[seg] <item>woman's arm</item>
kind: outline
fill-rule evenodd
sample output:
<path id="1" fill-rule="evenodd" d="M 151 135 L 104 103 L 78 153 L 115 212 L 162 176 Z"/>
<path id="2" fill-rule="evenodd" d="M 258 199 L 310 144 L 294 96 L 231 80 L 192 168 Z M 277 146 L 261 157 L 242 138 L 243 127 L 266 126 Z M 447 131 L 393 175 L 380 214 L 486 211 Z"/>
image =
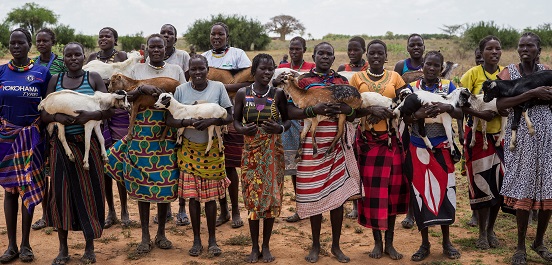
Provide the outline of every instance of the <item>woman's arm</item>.
<path id="1" fill-rule="evenodd" d="M 498 115 L 499 114 L 495 112 L 490 110 L 486 110 L 480 111 L 472 109 L 468 107 L 461 107 L 462 111 L 464 114 L 468 114 L 482 119 L 488 122 Z"/>
<path id="2" fill-rule="evenodd" d="M 497 109 L 500 111 L 519 105 L 527 101 L 532 99 L 547 100 L 552 100 L 552 87 L 546 86 L 542 86 L 528 91 L 520 95 L 512 97 L 505 97 L 497 99 Z"/>
<path id="3" fill-rule="evenodd" d="M 240 88 L 251 85 L 253 83 L 251 82 L 242 82 L 244 83 L 228 84 L 224 84 L 225 87 L 228 92 L 237 92 Z"/>

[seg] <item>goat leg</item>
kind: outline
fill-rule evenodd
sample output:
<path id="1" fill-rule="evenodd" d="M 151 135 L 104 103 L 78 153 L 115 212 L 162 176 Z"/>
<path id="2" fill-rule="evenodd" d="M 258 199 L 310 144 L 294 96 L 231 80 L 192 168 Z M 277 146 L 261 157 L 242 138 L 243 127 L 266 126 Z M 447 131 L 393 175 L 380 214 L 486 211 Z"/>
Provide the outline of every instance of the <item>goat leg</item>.
<path id="1" fill-rule="evenodd" d="M 511 132 L 512 132 L 511 137 L 509 148 L 510 151 L 513 151 L 515 148 L 516 144 L 517 132 L 517 127 L 516 129 L 512 129 Z"/>
<path id="2" fill-rule="evenodd" d="M 472 129 L 471 140 L 469 146 L 471 148 L 473 148 L 475 146 L 476 140 L 476 132 L 477 126 L 479 122 L 479 118 L 473 116 L 473 123 L 471 127 Z"/>
<path id="3" fill-rule="evenodd" d="M 330 146 L 326 152 L 326 155 L 329 155 L 334 150 L 335 146 L 337 143 L 341 138 L 343 136 L 346 119 L 346 115 L 344 114 L 338 114 L 338 129 L 336 134 Z"/>
<path id="4" fill-rule="evenodd" d="M 418 123 L 418 127 L 419 133 L 424 142 L 424 144 L 427 146 L 425 147 L 429 149 L 433 152 L 434 152 L 433 147 L 430 141 L 427 136 L 427 133 L 425 127 L 425 123 L 424 119 L 421 119 L 417 121 Z"/>
<path id="5" fill-rule="evenodd" d="M 85 170 L 89 170 L 89 158 L 90 146 L 91 136 L 93 128 L 93 122 L 90 121 L 84 124 L 85 140 L 84 139 L 85 144 L 85 148 L 83 162 L 83 169 Z"/>
<path id="6" fill-rule="evenodd" d="M 514 112 L 514 113 L 511 125 L 512 136 L 510 142 L 509 146 L 509 150 L 514 150 L 516 145 L 516 139 L 517 129 L 518 129 L 522 113 L 522 108 L 519 106 L 515 106 L 514 108 L 513 106 Z"/>
<path id="7" fill-rule="evenodd" d="M 452 117 L 449 115 L 442 115 L 442 121 L 449 144 L 450 151 L 453 158 L 457 156 L 456 151 L 454 148 L 454 135 L 452 127 Z"/>
<path id="8" fill-rule="evenodd" d="M 495 145 L 497 147 L 501 145 L 505 135 L 505 131 L 507 122 L 507 117 L 502 117 L 501 122 L 501 130 L 499 136 Z"/>
<path id="9" fill-rule="evenodd" d="M 303 128 L 300 135 L 300 145 L 298 151 L 297 150 L 296 160 L 300 159 L 302 155 L 303 151 L 303 147 L 302 147 L 306 139 L 306 136 L 311 127 L 312 123 L 312 118 L 311 118 L 304 119 L 304 121 Z"/>
<path id="10" fill-rule="evenodd" d="M 56 122 L 55 124 L 57 125 L 58 131 L 57 130 L 58 137 L 64 149 L 66 154 L 68 157 L 70 161 L 75 162 L 75 157 L 68 145 L 65 135 L 65 125 Z"/>
<path id="11" fill-rule="evenodd" d="M 319 121 L 318 117 L 314 117 L 312 120 L 312 123 L 310 131 L 311 131 L 311 138 L 313 149 L 313 157 L 318 154 L 318 148 L 315 135 L 316 135 L 316 131 Z"/>
<path id="12" fill-rule="evenodd" d="M 47 129 L 48 135 L 52 136 L 54 131 L 55 125 L 59 123 L 56 122 L 52 122 L 48 124 Z"/>
<path id="13" fill-rule="evenodd" d="M 388 150 L 391 151 L 392 149 L 392 129 L 393 131 L 392 125 L 392 121 L 391 119 L 387 119 L 386 122 L 387 122 L 387 126 L 388 144 Z"/>
<path id="14" fill-rule="evenodd" d="M 128 130 L 127 136 L 124 138 L 128 141 L 132 140 L 132 137 L 134 130 L 135 121 L 137 117 L 138 112 L 140 108 L 140 103 L 135 101 L 132 106 L 131 113 Z"/>
<path id="15" fill-rule="evenodd" d="M 488 148 L 488 141 L 486 133 L 487 131 L 487 122 L 484 120 L 481 121 L 482 127 L 483 144 L 483 150 L 487 150 Z"/>
<path id="16" fill-rule="evenodd" d="M 223 142 L 221 126 L 215 126 L 215 133 L 217 137 L 218 141 L 219 152 L 222 152 L 223 150 Z"/>
<path id="17" fill-rule="evenodd" d="M 207 128 L 208 136 L 208 143 L 205 151 L 206 155 L 210 150 L 212 146 L 214 130 L 214 126 L 212 125 Z"/>
<path id="18" fill-rule="evenodd" d="M 101 126 L 101 121 L 96 121 L 98 122 L 94 122 L 95 124 L 93 128 L 99 142 L 101 151 L 101 155 L 104 162 L 106 163 L 109 161 L 105 147 L 105 140 L 102 133 Z"/>
<path id="19" fill-rule="evenodd" d="M 165 126 L 165 128 L 160 138 L 161 141 L 164 141 L 165 140 L 169 130 L 169 127 L 167 126 Z"/>
<path id="20" fill-rule="evenodd" d="M 528 131 L 531 136 L 534 136 L 535 134 L 534 126 L 527 113 L 527 111 L 523 111 L 522 113 L 525 119 L 527 125 Z"/>

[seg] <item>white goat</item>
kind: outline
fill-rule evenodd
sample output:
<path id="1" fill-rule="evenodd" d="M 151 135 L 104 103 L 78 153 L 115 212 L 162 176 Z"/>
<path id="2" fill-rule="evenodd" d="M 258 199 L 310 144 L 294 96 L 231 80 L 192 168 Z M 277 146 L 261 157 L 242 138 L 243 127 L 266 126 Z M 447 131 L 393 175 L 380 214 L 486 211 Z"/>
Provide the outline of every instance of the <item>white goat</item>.
<path id="1" fill-rule="evenodd" d="M 169 110 L 169 111 L 175 119 L 192 119 L 225 118 L 227 117 L 227 110 L 215 103 L 203 103 L 192 105 L 188 105 L 182 104 L 175 99 L 171 93 L 162 93 L 154 105 L 156 108 Z M 222 150 L 223 141 L 222 140 L 222 134 L 220 126 L 210 125 L 207 130 L 208 132 L 208 144 L 205 151 L 207 154 L 211 148 L 213 133 L 215 132 L 218 139 L 219 150 Z M 185 128 L 179 128 L 177 132 L 177 143 L 181 144 L 183 135 Z M 170 102 L 164 105 L 161 101 L 165 101 L 170 98 Z"/>
<path id="2" fill-rule="evenodd" d="M 99 60 L 93 60 L 83 66 L 83 70 L 87 71 L 91 71 L 99 73 L 102 79 L 110 79 L 112 75 L 117 73 L 121 73 L 126 76 L 130 76 L 130 71 L 135 64 L 139 63 L 139 61 L 143 59 L 143 55 L 142 55 L 137 51 L 128 53 L 128 59 L 122 62 L 118 62 L 109 64 L 103 62 Z"/>
<path id="3" fill-rule="evenodd" d="M 388 108 L 393 110 L 394 104 L 393 99 L 382 95 L 376 92 L 362 92 L 361 95 L 362 103 L 361 108 L 366 108 L 374 106 L 379 106 Z M 387 120 L 387 132 L 389 136 L 388 141 L 388 147 L 391 148 L 391 137 L 392 133 L 391 128 L 393 128 L 397 134 L 399 132 L 398 127 L 398 115 L 395 118 Z M 373 128 L 373 124 L 366 122 L 367 116 L 362 117 L 360 123 L 361 131 L 364 132 L 366 125 L 372 132 Z"/>
<path id="4" fill-rule="evenodd" d="M 87 95 L 70 90 L 63 90 L 50 94 L 39 103 L 38 110 L 44 110 L 50 114 L 60 113 L 76 117 L 75 110 L 94 111 L 108 110 L 112 107 L 129 109 L 130 105 L 127 99 L 126 92 L 122 91 L 116 94 L 106 93 L 96 91 L 93 96 Z M 83 169 L 89 170 L 89 155 L 92 130 L 95 132 L 101 147 L 101 153 L 104 161 L 107 162 L 107 154 L 105 148 L 105 141 L 103 137 L 100 125 L 102 120 L 90 120 L 84 124 L 85 138 L 85 152 L 83 162 Z M 60 140 L 65 151 L 70 160 L 74 162 L 75 158 L 67 143 L 65 135 L 65 126 L 58 122 L 53 122 L 48 125 L 47 129 L 50 135 L 53 135 L 54 124 L 58 129 L 58 139 Z"/>
<path id="5" fill-rule="evenodd" d="M 458 102 L 460 107 L 468 107 L 475 110 L 482 111 L 488 110 L 498 112 L 496 105 L 496 98 L 491 101 L 487 103 L 483 101 L 484 94 L 474 95 L 466 88 L 459 87 L 460 93 L 460 98 Z M 486 136 L 487 126 L 487 121 L 486 121 L 475 116 L 472 116 L 473 121 L 472 128 L 472 135 L 469 147 L 474 147 L 476 142 L 475 132 L 479 122 L 481 123 L 483 138 L 483 150 L 488 150 L 488 141 Z M 505 130 L 507 119 L 507 117 L 502 117 L 501 124 L 501 130 L 498 138 L 494 146 L 500 146 L 505 134 Z"/>

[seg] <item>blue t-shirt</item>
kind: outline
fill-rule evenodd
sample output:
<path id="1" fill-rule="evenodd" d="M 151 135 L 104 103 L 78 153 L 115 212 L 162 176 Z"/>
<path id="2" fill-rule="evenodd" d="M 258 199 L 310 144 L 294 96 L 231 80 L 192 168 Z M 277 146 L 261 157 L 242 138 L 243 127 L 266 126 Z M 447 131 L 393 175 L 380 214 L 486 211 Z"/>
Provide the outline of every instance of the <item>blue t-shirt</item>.
<path id="1" fill-rule="evenodd" d="M 29 70 L 23 72 L 19 72 L 9 69 L 7 64 L 0 65 L 0 116 L 13 124 L 21 126 L 29 126 L 40 114 L 37 108 L 40 102 L 45 95 L 51 75 L 49 71 L 46 67 L 36 64 Z"/>

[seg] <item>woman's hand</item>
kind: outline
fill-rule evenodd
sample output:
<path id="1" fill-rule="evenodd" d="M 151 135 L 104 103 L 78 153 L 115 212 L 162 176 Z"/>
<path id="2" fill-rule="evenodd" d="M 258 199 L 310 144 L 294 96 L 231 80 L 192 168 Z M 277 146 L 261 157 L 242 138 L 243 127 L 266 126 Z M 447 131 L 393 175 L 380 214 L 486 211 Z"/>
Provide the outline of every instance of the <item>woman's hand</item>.
<path id="1" fill-rule="evenodd" d="M 320 115 L 334 117 L 339 114 L 342 114 L 342 108 L 348 108 L 350 112 L 351 108 L 350 107 L 345 104 L 343 104 L 347 107 L 342 107 L 341 104 L 337 104 L 319 103 L 313 107 L 313 112 L 318 115 Z"/>
<path id="2" fill-rule="evenodd" d="M 217 120 L 216 118 L 211 118 L 207 119 L 198 119 L 194 121 L 192 125 L 196 128 L 195 129 L 202 131 L 206 129 L 210 126 L 215 124 Z"/>
<path id="3" fill-rule="evenodd" d="M 257 132 L 258 128 L 256 124 L 254 123 L 249 123 L 247 124 L 243 124 L 241 133 L 248 136 L 254 136 Z"/>
<path id="4" fill-rule="evenodd" d="M 56 113 L 53 118 L 55 123 L 56 122 L 57 122 L 67 126 L 67 125 L 71 125 L 75 123 L 75 117 L 70 116 L 62 113 Z"/>
<path id="5" fill-rule="evenodd" d="M 531 93 L 531 95 L 534 99 L 543 100 L 548 100 L 546 101 L 552 100 L 552 87 L 548 86 L 542 86 L 531 90 L 527 93 Z"/>
<path id="6" fill-rule="evenodd" d="M 88 111 L 80 110 L 76 110 L 74 111 L 77 115 L 78 116 L 74 117 L 74 124 L 80 124 L 82 125 L 91 120 L 99 120 L 101 119 L 101 115 L 99 111 Z"/>
<path id="7" fill-rule="evenodd" d="M 482 111 L 474 111 L 474 116 L 478 116 L 477 117 L 482 119 L 488 122 L 492 120 L 492 119 L 498 115 L 499 114 L 495 112 L 490 110 L 484 110 Z"/>
<path id="8" fill-rule="evenodd" d="M 392 111 L 389 108 L 380 106 L 373 106 L 369 108 L 370 114 L 367 118 L 368 123 L 374 124 L 378 123 L 382 120 L 391 118 L 394 116 Z"/>
<path id="9" fill-rule="evenodd" d="M 280 124 L 273 120 L 266 120 L 268 121 L 264 121 L 260 126 L 266 133 L 271 134 L 279 134 L 283 133 L 282 128 L 282 127 Z"/>
<path id="10" fill-rule="evenodd" d="M 146 95 L 150 95 L 156 97 L 163 93 L 164 91 L 154 86 L 150 85 L 141 85 L 139 88 L 139 92 L 142 94 Z"/>

